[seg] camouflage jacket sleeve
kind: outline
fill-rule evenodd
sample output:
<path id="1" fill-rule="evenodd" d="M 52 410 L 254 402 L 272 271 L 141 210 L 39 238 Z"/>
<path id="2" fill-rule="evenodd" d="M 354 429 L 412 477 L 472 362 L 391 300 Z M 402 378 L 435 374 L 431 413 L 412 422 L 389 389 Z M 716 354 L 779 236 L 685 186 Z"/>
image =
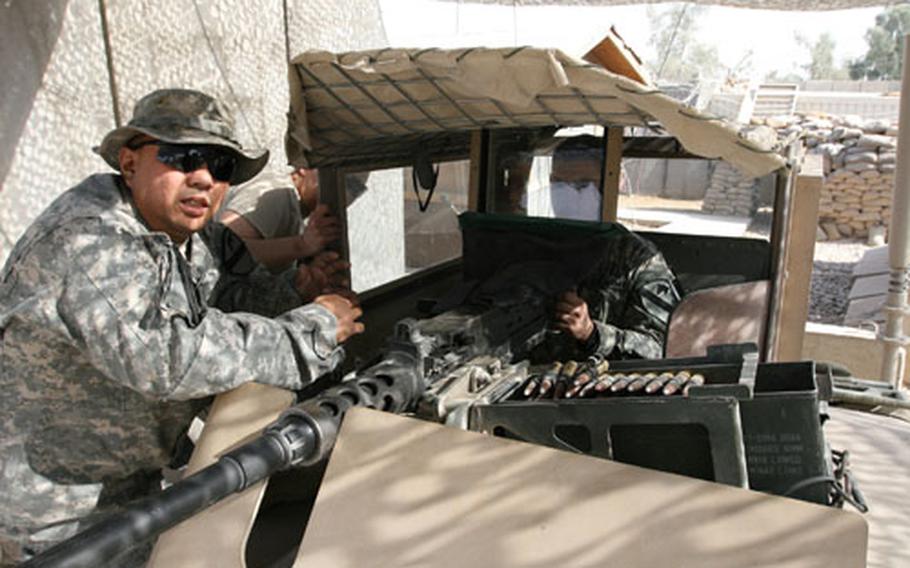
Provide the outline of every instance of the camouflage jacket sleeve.
<path id="1" fill-rule="evenodd" d="M 205 244 L 218 267 L 218 280 L 208 300 L 210 304 L 226 312 L 235 312 L 240 311 L 253 313 L 268 317 L 274 317 L 301 306 L 303 300 L 294 287 L 295 269 L 289 269 L 281 274 L 275 275 L 254 260 L 239 237 L 225 226 L 219 223 L 210 223 L 200 235 L 201 241 Z"/>
<path id="2" fill-rule="evenodd" d="M 324 308 L 313 304 L 293 309 L 274 319 L 247 313 L 228 313 L 212 308 L 202 308 L 189 298 L 181 279 L 175 248 L 162 242 L 160 235 L 134 235 L 95 227 L 75 231 L 79 236 L 90 234 L 87 238 L 68 239 L 46 238 L 45 254 L 66 254 L 70 260 L 68 271 L 57 296 L 55 308 L 71 340 L 83 350 L 96 368 L 115 381 L 159 399 L 184 400 L 219 393 L 253 381 L 296 390 L 336 366 L 342 355 L 335 342 L 336 324 L 334 316 Z"/>
<path id="3" fill-rule="evenodd" d="M 673 274 L 661 255 L 656 254 L 632 270 L 627 279 L 618 279 L 606 284 L 603 294 L 607 304 L 593 315 L 595 331 L 584 347 L 586 354 L 599 354 L 612 359 L 644 358 L 649 359 L 662 357 L 667 328 L 671 312 L 680 299 Z"/>
<path id="4" fill-rule="evenodd" d="M 293 286 L 294 269 L 276 275 L 258 267 L 254 272 L 246 275 L 239 275 L 228 273 L 223 274 L 217 283 L 209 299 L 209 304 L 226 312 L 247 312 L 267 317 L 276 317 L 301 306 L 304 302 Z"/>

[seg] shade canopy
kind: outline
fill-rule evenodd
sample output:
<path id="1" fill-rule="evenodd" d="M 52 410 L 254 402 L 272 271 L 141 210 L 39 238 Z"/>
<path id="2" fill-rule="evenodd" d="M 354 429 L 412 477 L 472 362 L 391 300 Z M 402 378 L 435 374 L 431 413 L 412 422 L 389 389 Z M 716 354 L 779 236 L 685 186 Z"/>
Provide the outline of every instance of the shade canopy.
<path id="1" fill-rule="evenodd" d="M 785 162 L 772 145 L 756 141 L 726 121 L 703 114 L 660 91 L 607 71 L 603 67 L 571 58 L 558 50 L 522 47 L 494 49 L 418 50 L 388 49 L 338 54 L 321 51 L 307 52 L 293 59 L 290 67 L 291 105 L 286 143 L 289 162 L 298 167 L 354 166 L 411 159 L 420 153 L 466 155 L 471 131 L 482 129 L 525 128 L 590 125 L 651 127 L 676 137 L 687 151 L 700 157 L 724 159 L 748 175 L 759 177 L 783 166 Z"/>
<path id="2" fill-rule="evenodd" d="M 690 4 L 713 5 L 744 8 L 774 10 L 807 11 L 822 11 L 881 6 L 887 3 L 880 0 L 690 0 Z M 667 3 L 653 0 L 459 0 L 468 3 L 499 4 L 525 6 L 559 5 L 574 6 L 598 6 L 648 4 Z"/>

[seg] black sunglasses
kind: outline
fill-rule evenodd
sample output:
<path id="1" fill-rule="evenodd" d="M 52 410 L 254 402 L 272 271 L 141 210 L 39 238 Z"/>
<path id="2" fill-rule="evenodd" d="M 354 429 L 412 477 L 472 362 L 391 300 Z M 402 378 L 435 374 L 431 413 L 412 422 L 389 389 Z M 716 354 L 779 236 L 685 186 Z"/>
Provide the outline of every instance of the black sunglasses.
<path id="1" fill-rule="evenodd" d="M 184 173 L 192 172 L 206 166 L 215 180 L 223 182 L 230 182 L 234 174 L 237 164 L 237 157 L 230 151 L 218 146 L 168 143 L 156 140 L 150 140 L 135 144 L 128 144 L 127 147 L 134 150 L 150 145 L 158 145 L 157 160 Z"/>

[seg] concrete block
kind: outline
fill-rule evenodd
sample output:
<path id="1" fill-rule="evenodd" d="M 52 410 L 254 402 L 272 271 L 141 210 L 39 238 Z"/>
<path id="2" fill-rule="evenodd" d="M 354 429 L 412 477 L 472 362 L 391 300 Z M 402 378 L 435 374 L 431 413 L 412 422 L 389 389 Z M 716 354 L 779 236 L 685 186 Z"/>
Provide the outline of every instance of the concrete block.
<path id="1" fill-rule="evenodd" d="M 878 323 L 884 322 L 884 315 L 881 311 L 886 299 L 884 295 L 878 295 L 858 299 L 850 302 L 844 320 L 845 325 L 857 326 L 866 321 L 870 321 Z"/>
<path id="2" fill-rule="evenodd" d="M 876 334 L 870 330 L 814 323 L 806 323 L 803 345 L 802 355 L 805 360 L 836 362 L 845 366 L 858 378 L 873 380 L 881 380 L 881 365 L 884 351 L 883 343 L 876 338 Z M 903 379 L 904 385 L 908 384 L 908 376 L 910 376 L 910 366 L 908 366 Z"/>
<path id="3" fill-rule="evenodd" d="M 352 286 L 355 291 L 362 292 L 405 275 L 403 173 L 403 169 L 390 169 L 371 173 L 367 182 L 368 189 L 347 209 L 349 243 L 350 247 Z"/>
<path id="4" fill-rule="evenodd" d="M 876 274 L 887 274 L 889 271 L 888 250 L 887 246 L 883 246 L 868 250 L 854 268 L 853 274 L 854 278 Z"/>
<path id="5" fill-rule="evenodd" d="M 868 276 L 860 277 L 855 279 L 848 297 L 851 301 L 856 299 L 874 296 L 884 296 L 887 292 L 889 278 L 888 274 L 877 274 Z"/>

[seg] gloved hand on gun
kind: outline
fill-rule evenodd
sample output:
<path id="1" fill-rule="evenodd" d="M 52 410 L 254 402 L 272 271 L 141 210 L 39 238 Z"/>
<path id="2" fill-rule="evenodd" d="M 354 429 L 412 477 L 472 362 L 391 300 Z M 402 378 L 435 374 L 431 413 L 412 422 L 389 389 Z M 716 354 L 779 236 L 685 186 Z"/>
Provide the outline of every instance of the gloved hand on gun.
<path id="1" fill-rule="evenodd" d="M 569 334 L 581 343 L 588 341 L 595 329 L 595 326 L 589 312 L 587 303 L 580 296 L 576 290 L 571 290 L 561 295 L 556 302 L 554 323 L 557 329 Z"/>

